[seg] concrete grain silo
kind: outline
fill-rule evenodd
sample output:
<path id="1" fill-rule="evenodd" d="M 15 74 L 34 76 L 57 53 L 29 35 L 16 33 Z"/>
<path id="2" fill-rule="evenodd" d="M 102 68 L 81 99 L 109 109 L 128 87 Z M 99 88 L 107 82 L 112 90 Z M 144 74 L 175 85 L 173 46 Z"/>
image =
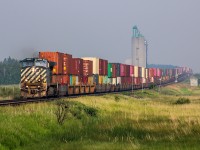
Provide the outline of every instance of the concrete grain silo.
<path id="1" fill-rule="evenodd" d="M 133 28 L 132 45 L 132 64 L 135 66 L 145 67 L 146 69 L 147 65 L 147 42 L 142 34 L 141 35 L 137 27 L 138 26 L 134 26 Z"/>

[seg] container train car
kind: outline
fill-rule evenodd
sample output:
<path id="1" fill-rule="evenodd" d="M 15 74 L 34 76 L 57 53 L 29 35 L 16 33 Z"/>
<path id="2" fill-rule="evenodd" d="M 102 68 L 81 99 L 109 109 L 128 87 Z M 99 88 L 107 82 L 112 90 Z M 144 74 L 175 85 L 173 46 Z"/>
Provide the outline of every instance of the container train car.
<path id="1" fill-rule="evenodd" d="M 123 91 L 132 89 L 136 89 L 144 87 L 148 87 L 152 84 L 162 84 L 176 81 L 179 78 L 190 75 L 193 71 L 189 68 L 185 67 L 180 67 L 172 69 L 148 68 L 144 68 L 139 66 L 135 66 L 118 63 L 111 63 L 104 59 L 93 57 L 73 58 L 72 55 L 58 52 L 39 52 L 39 58 L 27 58 L 21 61 L 21 98 L 35 98 L 55 96 L 63 96 L 79 94 L 97 93 L 104 92 Z"/>

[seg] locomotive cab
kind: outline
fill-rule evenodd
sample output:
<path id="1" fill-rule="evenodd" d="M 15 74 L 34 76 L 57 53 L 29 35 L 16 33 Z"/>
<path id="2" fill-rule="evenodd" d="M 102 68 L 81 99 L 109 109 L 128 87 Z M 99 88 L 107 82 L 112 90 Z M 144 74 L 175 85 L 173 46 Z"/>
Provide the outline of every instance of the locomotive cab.
<path id="1" fill-rule="evenodd" d="M 21 97 L 24 98 L 33 98 L 46 97 L 47 95 L 47 91 L 48 87 L 50 84 L 50 64 L 47 60 L 43 59 L 35 58 L 28 58 L 21 61 L 20 60 L 21 66 L 21 88 Z"/>

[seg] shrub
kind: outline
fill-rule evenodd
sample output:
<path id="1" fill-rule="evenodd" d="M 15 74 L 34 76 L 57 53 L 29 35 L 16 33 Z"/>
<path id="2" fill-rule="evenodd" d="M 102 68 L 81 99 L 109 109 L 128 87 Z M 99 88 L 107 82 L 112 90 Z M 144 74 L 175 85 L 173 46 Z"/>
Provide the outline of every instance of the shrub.
<path id="1" fill-rule="evenodd" d="M 66 115 L 69 110 L 69 104 L 64 102 L 65 101 L 57 101 L 56 106 L 57 104 L 57 111 L 56 109 L 55 114 L 57 118 L 57 122 L 61 125 L 63 124 L 65 119 L 66 119 Z"/>
<path id="2" fill-rule="evenodd" d="M 153 89 L 157 86 L 153 83 L 151 85 L 150 83 L 149 89 Z"/>
<path id="3" fill-rule="evenodd" d="M 176 104 L 189 104 L 190 102 L 191 101 L 187 98 L 182 97 L 178 99 L 175 103 Z"/>
<path id="4" fill-rule="evenodd" d="M 58 101 L 57 100 L 56 106 L 57 104 L 57 110 L 56 108 L 55 114 L 57 118 L 57 122 L 61 125 L 62 125 L 67 117 L 67 114 L 70 114 L 77 119 L 81 119 L 83 118 L 85 114 L 92 117 L 96 117 L 97 115 L 97 109 L 96 109 L 92 107 L 87 106 L 79 102 L 70 102 L 68 101 L 66 102 L 62 100 Z"/>
<path id="5" fill-rule="evenodd" d="M 116 95 L 115 97 L 115 101 L 118 102 L 119 102 L 120 98 L 120 97 Z"/>
<path id="6" fill-rule="evenodd" d="M 84 110 L 86 114 L 92 117 L 96 117 L 97 115 L 97 110 L 95 108 L 89 107 L 85 107 Z"/>

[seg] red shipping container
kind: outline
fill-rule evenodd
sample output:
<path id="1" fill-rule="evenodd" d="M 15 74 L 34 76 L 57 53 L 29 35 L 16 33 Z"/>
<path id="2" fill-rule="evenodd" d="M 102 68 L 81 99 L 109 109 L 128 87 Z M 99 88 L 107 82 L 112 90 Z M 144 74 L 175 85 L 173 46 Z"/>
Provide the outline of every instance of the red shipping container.
<path id="1" fill-rule="evenodd" d="M 72 64 L 71 66 L 72 62 L 72 55 L 66 54 L 65 54 L 63 56 L 63 74 L 68 74 L 68 76 L 71 72 L 71 70 Z"/>
<path id="2" fill-rule="evenodd" d="M 135 85 L 139 85 L 140 83 L 140 78 L 139 77 L 135 77 L 134 79 L 134 83 Z"/>
<path id="3" fill-rule="evenodd" d="M 154 77 L 154 69 L 153 68 L 149 68 L 149 78 Z"/>
<path id="4" fill-rule="evenodd" d="M 153 68 L 154 76 L 155 78 L 157 75 L 157 69 L 155 68 Z"/>
<path id="5" fill-rule="evenodd" d="M 126 67 L 126 76 L 129 77 L 130 77 L 130 65 L 125 65 Z"/>
<path id="6" fill-rule="evenodd" d="M 99 59 L 99 75 L 104 75 L 103 72 L 104 72 L 103 69 L 104 65 L 103 67 L 103 59 Z"/>
<path id="7" fill-rule="evenodd" d="M 52 83 L 54 84 L 58 84 L 56 83 L 61 84 L 69 84 L 70 80 L 68 75 L 52 75 Z"/>
<path id="8" fill-rule="evenodd" d="M 87 60 L 83 60 L 83 76 L 91 76 L 93 73 L 93 61 Z"/>
<path id="9" fill-rule="evenodd" d="M 87 76 L 83 76 L 82 80 L 83 84 L 87 84 L 88 82 L 88 77 Z"/>
<path id="10" fill-rule="evenodd" d="M 134 66 L 131 66 L 130 64 L 130 76 L 131 78 L 134 74 Z"/>
<path id="11" fill-rule="evenodd" d="M 112 64 L 112 77 L 115 78 L 116 78 L 117 70 L 116 71 L 117 67 L 116 69 L 116 64 Z"/>
<path id="12" fill-rule="evenodd" d="M 55 62 L 56 63 L 54 67 L 53 66 L 52 74 L 58 74 L 56 75 L 64 73 L 63 72 L 63 53 L 57 52 L 39 52 L 39 58 L 44 59 L 45 59 L 51 62 Z"/>
<path id="13" fill-rule="evenodd" d="M 125 72 L 125 65 L 124 64 L 120 64 L 120 76 L 123 77 L 126 75 Z"/>
<path id="14" fill-rule="evenodd" d="M 78 81 L 79 79 L 79 84 L 83 84 L 83 76 L 79 76 L 78 79 L 79 77 Z"/>
<path id="15" fill-rule="evenodd" d="M 103 75 L 107 76 L 108 74 L 108 61 L 107 60 L 103 60 Z"/>
<path id="16" fill-rule="evenodd" d="M 70 83 L 70 79 L 69 75 L 63 75 L 62 78 L 63 80 L 63 84 L 69 84 Z"/>
<path id="17" fill-rule="evenodd" d="M 69 74 L 76 75 L 83 75 L 83 59 L 77 58 L 72 58 L 72 62 L 71 67 L 72 65 L 71 69 L 71 73 Z"/>
<path id="18" fill-rule="evenodd" d="M 159 68 L 155 69 L 157 70 L 157 77 L 159 77 L 160 78 L 162 74 L 162 70 Z"/>

